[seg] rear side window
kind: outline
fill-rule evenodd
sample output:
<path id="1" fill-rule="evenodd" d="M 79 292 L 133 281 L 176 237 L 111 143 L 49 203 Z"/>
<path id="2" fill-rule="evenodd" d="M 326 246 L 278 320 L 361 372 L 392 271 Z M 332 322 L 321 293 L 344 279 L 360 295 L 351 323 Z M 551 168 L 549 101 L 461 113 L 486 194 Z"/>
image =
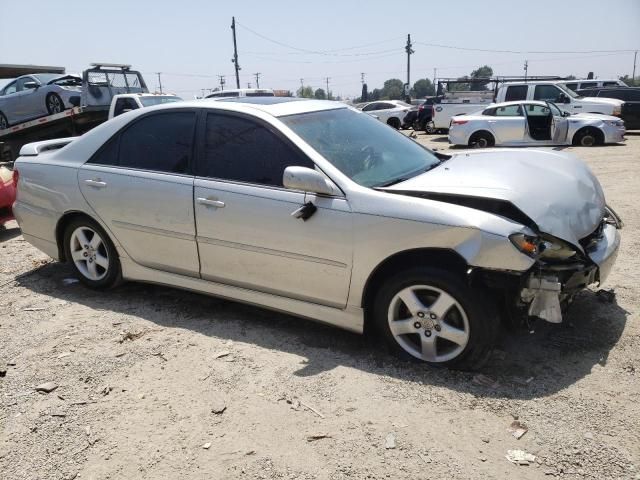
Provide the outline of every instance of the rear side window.
<path id="1" fill-rule="evenodd" d="M 197 166 L 197 175 L 206 177 L 273 186 L 282 186 L 283 173 L 287 166 L 301 166 L 314 168 L 313 162 L 263 125 L 252 120 L 234 116 L 211 113 L 207 115 L 203 161 Z"/>
<path id="2" fill-rule="evenodd" d="M 565 84 L 566 87 L 573 91 L 576 91 L 578 88 L 578 84 L 576 83 L 569 83 Z"/>
<path id="3" fill-rule="evenodd" d="M 103 147 L 95 154 L 93 156 L 87 163 L 94 164 L 110 166 L 118 166 L 118 145 L 119 135 L 116 135 L 103 145 Z"/>
<path id="4" fill-rule="evenodd" d="M 584 82 L 580 84 L 580 87 L 581 89 L 588 88 L 598 87 L 598 82 Z"/>
<path id="5" fill-rule="evenodd" d="M 189 162 L 191 156 L 195 122 L 195 112 L 172 112 L 147 116 L 135 122 L 120 135 L 119 160 L 119 166 L 147 170 L 176 173 L 187 173 Z"/>
<path id="6" fill-rule="evenodd" d="M 486 109 L 483 113 L 483 115 L 488 116 L 495 116 L 496 114 L 496 109 L 494 108 L 488 108 L 490 109 Z"/>
<path id="7" fill-rule="evenodd" d="M 524 85 L 520 85 L 518 86 L 508 86 L 506 92 L 505 101 L 514 101 L 525 100 L 526 98 L 528 86 Z"/>
<path id="8" fill-rule="evenodd" d="M 612 81 L 605 81 L 604 83 L 603 81 L 603 86 L 618 86 L 619 84 L 618 82 Z"/>
<path id="9" fill-rule="evenodd" d="M 514 117 L 523 116 L 522 107 L 519 105 L 508 105 L 510 106 L 497 107 L 495 114 L 496 116 L 507 117 Z"/>

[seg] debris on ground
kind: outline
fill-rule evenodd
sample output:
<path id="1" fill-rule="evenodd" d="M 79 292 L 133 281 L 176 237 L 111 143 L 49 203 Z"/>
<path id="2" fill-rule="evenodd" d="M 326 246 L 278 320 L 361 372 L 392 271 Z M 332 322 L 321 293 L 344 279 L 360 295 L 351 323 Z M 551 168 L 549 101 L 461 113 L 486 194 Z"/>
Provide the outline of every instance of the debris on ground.
<path id="1" fill-rule="evenodd" d="M 43 307 L 30 307 L 29 308 L 25 308 L 22 310 L 26 312 L 30 312 L 43 311 L 47 309 Z"/>
<path id="2" fill-rule="evenodd" d="M 514 420 L 511 424 L 508 430 L 515 438 L 519 440 L 523 436 L 527 433 L 528 429 L 525 424 L 517 420 Z"/>
<path id="3" fill-rule="evenodd" d="M 478 374 L 473 377 L 472 382 L 479 385 L 495 389 L 499 386 L 499 382 L 496 380 L 486 375 L 482 374 Z"/>
<path id="4" fill-rule="evenodd" d="M 118 340 L 119 343 L 122 343 L 128 340 L 133 341 L 143 336 L 145 332 L 143 331 L 137 332 L 125 331 L 121 331 L 120 333 L 120 337 Z"/>
<path id="5" fill-rule="evenodd" d="M 97 393 L 100 394 L 102 394 L 104 396 L 108 395 L 113 389 L 113 387 L 108 385 L 106 385 L 104 386 L 99 388 Z"/>
<path id="6" fill-rule="evenodd" d="M 58 385 L 53 382 L 47 382 L 42 384 L 41 384 L 36 387 L 35 388 L 36 391 L 45 393 L 49 393 L 53 391 L 58 388 Z"/>
<path id="7" fill-rule="evenodd" d="M 5 377 L 7 373 L 7 369 L 4 367 L 0 367 L 0 378 Z"/>
<path id="8" fill-rule="evenodd" d="M 75 278 L 67 278 L 63 279 L 63 284 L 64 286 L 68 286 L 79 282 L 79 280 Z"/>
<path id="9" fill-rule="evenodd" d="M 396 445 L 395 435 L 392 432 L 385 437 L 385 449 L 395 449 Z"/>
<path id="10" fill-rule="evenodd" d="M 612 289 L 608 290 L 600 289 L 595 294 L 597 299 L 602 303 L 613 303 L 615 299 L 616 295 L 614 290 Z"/>
<path id="11" fill-rule="evenodd" d="M 508 461 L 517 465 L 521 465 L 525 466 L 535 462 L 536 458 L 535 455 L 530 454 L 522 450 L 508 450 L 505 457 Z"/>
<path id="12" fill-rule="evenodd" d="M 202 447 L 203 449 L 208 450 L 211 446 L 212 445 L 211 442 L 208 442 L 202 445 Z"/>
<path id="13" fill-rule="evenodd" d="M 57 359 L 62 359 L 70 356 L 73 354 L 70 352 L 63 352 L 57 356 Z"/>
<path id="14" fill-rule="evenodd" d="M 231 352 L 227 350 L 225 350 L 214 354 L 214 359 L 217 359 L 225 357 L 231 354 Z"/>
<path id="15" fill-rule="evenodd" d="M 216 414 L 217 415 L 222 414 L 227 408 L 226 402 L 223 400 L 215 400 L 211 408 L 212 413 Z"/>
<path id="16" fill-rule="evenodd" d="M 311 442 L 327 438 L 331 438 L 331 435 L 325 433 L 321 433 L 319 434 L 315 434 L 307 436 L 307 442 Z"/>

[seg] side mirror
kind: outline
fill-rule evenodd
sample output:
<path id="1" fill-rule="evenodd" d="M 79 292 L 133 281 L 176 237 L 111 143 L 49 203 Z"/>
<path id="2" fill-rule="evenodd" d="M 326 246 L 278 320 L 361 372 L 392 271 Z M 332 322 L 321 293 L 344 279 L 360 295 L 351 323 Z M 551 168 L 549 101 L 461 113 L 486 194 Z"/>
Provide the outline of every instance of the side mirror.
<path id="1" fill-rule="evenodd" d="M 38 84 L 38 83 L 31 81 L 32 82 L 27 82 L 23 85 L 25 89 L 37 89 L 39 85 Z"/>
<path id="2" fill-rule="evenodd" d="M 566 111 L 565 110 L 562 114 L 563 117 L 567 117 L 571 115 L 571 113 Z"/>
<path id="3" fill-rule="evenodd" d="M 559 103 L 563 103 L 567 104 L 570 103 L 570 99 L 566 94 L 562 93 L 561 93 L 559 97 Z"/>
<path id="4" fill-rule="evenodd" d="M 324 195 L 341 195 L 340 190 L 328 179 L 321 173 L 315 170 L 306 167 L 290 166 L 285 169 L 283 176 L 283 184 L 285 188 Z"/>

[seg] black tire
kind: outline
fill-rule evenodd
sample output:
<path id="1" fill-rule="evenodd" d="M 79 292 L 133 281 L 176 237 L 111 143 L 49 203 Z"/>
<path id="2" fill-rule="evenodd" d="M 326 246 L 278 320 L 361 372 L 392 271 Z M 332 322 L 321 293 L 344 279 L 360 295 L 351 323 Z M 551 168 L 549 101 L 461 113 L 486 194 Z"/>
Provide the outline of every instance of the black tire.
<path id="1" fill-rule="evenodd" d="M 49 93 L 46 98 L 46 107 L 49 114 L 54 114 L 63 112 L 66 109 L 62 100 L 58 95 L 54 93 Z"/>
<path id="2" fill-rule="evenodd" d="M 468 146 L 474 148 L 484 148 L 491 147 L 495 145 L 495 140 L 492 134 L 486 131 L 479 131 L 473 133 L 469 139 Z"/>
<path id="3" fill-rule="evenodd" d="M 425 126 L 425 130 L 427 134 L 432 134 L 436 133 L 436 130 L 434 125 L 432 121 L 428 121 Z"/>
<path id="4" fill-rule="evenodd" d="M 66 226 L 63 239 L 65 256 L 67 260 L 75 271 L 80 281 L 89 288 L 96 289 L 107 289 L 118 285 L 122 281 L 121 267 L 118 254 L 110 238 L 97 222 L 87 217 L 81 217 L 73 220 Z M 93 279 L 88 276 L 89 260 L 80 259 L 80 265 L 84 261 L 87 268 L 83 269 L 74 259 L 74 254 L 72 248 L 77 252 L 76 240 L 72 240 L 72 235 L 79 229 L 91 230 L 100 237 L 101 244 L 95 251 L 95 255 L 100 255 L 108 260 L 106 268 L 99 266 L 97 260 L 94 268 L 98 269 L 99 278 Z M 90 244 L 94 238 L 92 236 L 87 238 Z M 82 252 L 91 254 L 83 249 Z"/>
<path id="5" fill-rule="evenodd" d="M 572 142 L 574 146 L 580 146 L 589 147 L 604 144 L 604 136 L 600 130 L 591 127 L 587 127 L 580 130 L 574 135 Z"/>
<path id="6" fill-rule="evenodd" d="M 462 279 L 448 271 L 436 268 L 422 267 L 400 272 L 392 277 L 379 289 L 373 302 L 371 315 L 375 328 L 393 353 L 401 358 L 420 361 L 431 365 L 466 370 L 478 369 L 487 361 L 495 344 L 500 325 L 497 312 L 486 301 L 482 291 L 470 287 Z M 415 327 L 418 333 L 410 332 L 401 334 L 400 340 L 392 333 L 390 325 L 394 302 L 399 293 L 415 286 L 420 289 L 424 286 L 441 290 L 455 300 L 456 304 L 448 309 L 443 316 L 446 322 L 438 317 L 436 325 L 423 323 L 420 327 Z M 434 334 L 435 345 L 442 345 L 442 361 L 428 361 L 416 355 L 417 344 L 422 345 L 423 335 L 427 336 L 427 329 L 430 329 L 429 338 Z M 452 343 L 440 336 L 445 332 L 443 325 L 452 326 L 449 322 L 453 321 L 464 322 L 463 317 L 467 318 L 462 330 L 466 332 L 467 338 L 466 345 L 462 346 Z M 427 309 L 427 315 L 421 320 L 409 313 L 400 313 L 399 316 L 409 315 L 409 322 L 435 322 L 428 319 L 431 311 Z M 453 345 L 458 345 L 448 354 L 456 356 L 447 359 L 447 349 Z M 437 325 L 441 327 L 436 334 Z M 433 307 L 435 302 L 428 306 Z M 405 346 L 398 342 L 404 342 Z"/>
<path id="7" fill-rule="evenodd" d="M 3 130 L 9 128 L 9 124 L 7 119 L 5 115 L 1 112 L 0 113 L 0 130 Z"/>
<path id="8" fill-rule="evenodd" d="M 392 127 L 396 129 L 400 129 L 401 125 L 400 119 L 393 117 L 389 119 L 388 118 L 387 124 Z"/>

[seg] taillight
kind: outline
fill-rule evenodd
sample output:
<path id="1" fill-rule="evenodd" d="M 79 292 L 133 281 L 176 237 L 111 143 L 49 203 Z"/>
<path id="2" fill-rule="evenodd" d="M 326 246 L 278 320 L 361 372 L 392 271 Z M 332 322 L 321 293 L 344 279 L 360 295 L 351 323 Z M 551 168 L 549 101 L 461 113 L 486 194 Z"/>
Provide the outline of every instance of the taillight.
<path id="1" fill-rule="evenodd" d="M 17 188 L 18 183 L 19 179 L 19 173 L 17 169 L 14 169 L 13 172 L 13 178 L 12 176 L 14 188 Z"/>
<path id="2" fill-rule="evenodd" d="M 418 108 L 419 111 L 423 111 L 424 109 L 424 105 L 420 105 Z"/>
<path id="3" fill-rule="evenodd" d="M 451 125 L 462 125 L 468 123 L 468 120 L 458 120 L 452 119 Z"/>

